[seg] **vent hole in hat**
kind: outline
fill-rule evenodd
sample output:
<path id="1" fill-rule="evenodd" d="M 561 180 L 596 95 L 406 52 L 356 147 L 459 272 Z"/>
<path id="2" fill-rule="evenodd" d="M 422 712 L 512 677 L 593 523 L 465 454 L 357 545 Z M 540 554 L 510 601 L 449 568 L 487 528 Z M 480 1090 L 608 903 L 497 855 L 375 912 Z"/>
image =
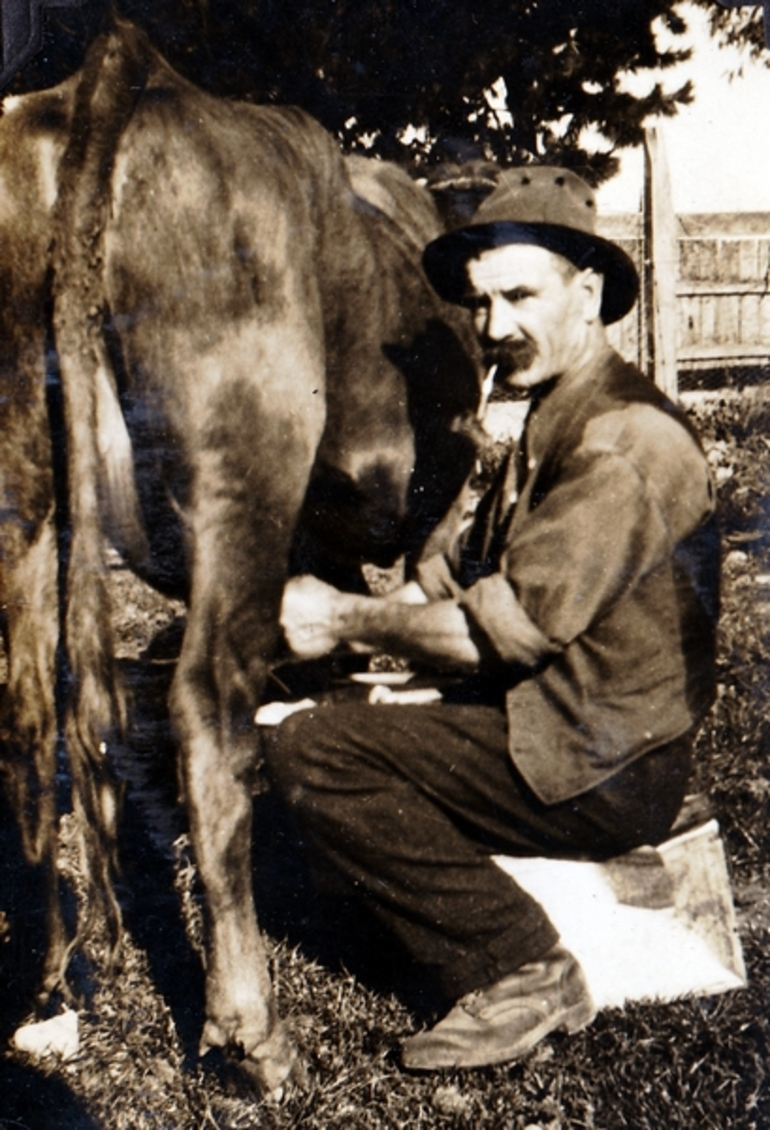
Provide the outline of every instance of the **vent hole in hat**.
<path id="1" fill-rule="evenodd" d="M 565 178 L 562 176 L 560 176 L 555 178 L 555 184 L 559 186 L 563 186 L 565 183 Z"/>
<path id="2" fill-rule="evenodd" d="M 588 207 L 590 208 L 594 207 L 594 201 L 591 199 L 587 199 L 585 202 Z"/>
<path id="3" fill-rule="evenodd" d="M 528 176 L 522 176 L 521 180 L 521 184 L 524 185 L 529 185 L 531 182 L 531 178 Z"/>

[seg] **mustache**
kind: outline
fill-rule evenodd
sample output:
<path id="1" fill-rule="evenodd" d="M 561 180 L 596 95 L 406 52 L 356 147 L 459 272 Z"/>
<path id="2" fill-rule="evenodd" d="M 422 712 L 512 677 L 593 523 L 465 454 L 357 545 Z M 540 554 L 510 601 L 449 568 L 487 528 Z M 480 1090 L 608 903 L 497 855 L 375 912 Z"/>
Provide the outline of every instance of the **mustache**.
<path id="1" fill-rule="evenodd" d="M 483 350 L 484 362 L 488 368 L 495 364 L 498 369 L 498 377 L 503 378 L 508 374 L 528 369 L 533 363 L 537 356 L 538 351 L 534 343 L 526 339 L 521 340 L 485 343 Z"/>

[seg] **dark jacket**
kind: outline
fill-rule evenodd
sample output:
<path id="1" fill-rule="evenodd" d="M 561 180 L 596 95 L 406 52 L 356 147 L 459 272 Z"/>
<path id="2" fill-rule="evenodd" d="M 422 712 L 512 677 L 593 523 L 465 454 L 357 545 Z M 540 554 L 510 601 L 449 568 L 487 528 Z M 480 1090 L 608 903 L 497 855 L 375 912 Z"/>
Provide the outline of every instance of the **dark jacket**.
<path id="1" fill-rule="evenodd" d="M 719 548 L 713 485 L 698 439 L 684 414 L 647 379 L 609 348 L 597 366 L 547 387 L 532 401 L 519 454 L 511 456 L 480 503 L 472 524 L 450 553 L 424 561 L 417 574 L 429 597 L 454 596 L 466 610 L 481 646 L 510 670 L 506 702 L 511 759 L 535 793 L 546 803 L 560 802 L 596 786 L 641 755 L 694 729 L 713 700 L 719 575 Z"/>

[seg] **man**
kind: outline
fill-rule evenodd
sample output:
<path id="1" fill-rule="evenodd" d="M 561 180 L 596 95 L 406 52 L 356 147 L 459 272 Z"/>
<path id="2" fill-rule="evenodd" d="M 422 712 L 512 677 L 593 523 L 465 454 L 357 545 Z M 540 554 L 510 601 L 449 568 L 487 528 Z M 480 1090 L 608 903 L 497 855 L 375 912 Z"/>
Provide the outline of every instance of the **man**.
<path id="1" fill-rule="evenodd" d="M 688 778 L 693 732 L 712 700 L 719 568 L 713 492 L 704 455 L 683 413 L 609 347 L 604 328 L 632 308 L 637 290 L 636 269 L 621 249 L 595 234 L 593 194 L 582 180 L 567 170 L 539 167 L 508 172 L 468 225 L 430 243 L 423 258 L 428 276 L 443 298 L 468 305 L 497 380 L 532 394 L 521 449 L 502 466 L 466 530 L 421 562 L 414 580 L 393 599 L 344 594 L 308 576 L 286 585 L 282 616 L 286 638 L 297 656 L 317 657 L 344 643 L 367 645 L 463 675 L 440 703 L 417 706 L 333 702 L 292 716 L 268 736 L 266 755 L 273 776 L 311 841 L 421 963 L 434 968 L 453 1007 L 438 1024 L 403 1041 L 402 1062 L 412 1070 L 483 1065 L 517 1059 L 553 1030 L 576 1031 L 596 1014 L 578 962 L 563 947 L 542 908 L 492 863 L 492 852 L 602 858 L 663 839 L 679 810 Z"/>

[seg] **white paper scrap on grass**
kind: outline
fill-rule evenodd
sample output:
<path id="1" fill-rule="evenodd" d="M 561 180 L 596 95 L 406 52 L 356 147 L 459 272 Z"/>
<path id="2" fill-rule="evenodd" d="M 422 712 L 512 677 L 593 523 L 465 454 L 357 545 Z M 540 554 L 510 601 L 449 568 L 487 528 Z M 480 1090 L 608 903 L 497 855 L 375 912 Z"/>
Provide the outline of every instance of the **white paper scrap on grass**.
<path id="1" fill-rule="evenodd" d="M 11 1043 L 19 1051 L 26 1053 L 37 1061 L 49 1056 L 56 1056 L 65 1061 L 74 1058 L 79 1049 L 79 1022 L 78 1013 L 66 1008 L 62 1013 L 44 1021 L 27 1023 L 18 1028 L 12 1038 Z"/>
<path id="2" fill-rule="evenodd" d="M 280 725 L 286 718 L 299 711 L 310 709 L 318 704 L 310 698 L 305 698 L 299 701 L 293 702 L 274 701 L 264 704 L 257 709 L 253 720 L 257 725 L 270 727 Z"/>
<path id="3" fill-rule="evenodd" d="M 703 996 L 745 987 L 746 977 L 724 854 L 716 821 L 712 820 L 661 845 L 656 850 L 671 884 L 671 905 L 655 909 L 619 901 L 607 864 L 539 858 L 495 857 L 495 862 L 544 907 L 566 946 L 580 961 L 597 1008 L 619 1007 L 630 1001 L 667 1001 L 689 996 Z"/>

